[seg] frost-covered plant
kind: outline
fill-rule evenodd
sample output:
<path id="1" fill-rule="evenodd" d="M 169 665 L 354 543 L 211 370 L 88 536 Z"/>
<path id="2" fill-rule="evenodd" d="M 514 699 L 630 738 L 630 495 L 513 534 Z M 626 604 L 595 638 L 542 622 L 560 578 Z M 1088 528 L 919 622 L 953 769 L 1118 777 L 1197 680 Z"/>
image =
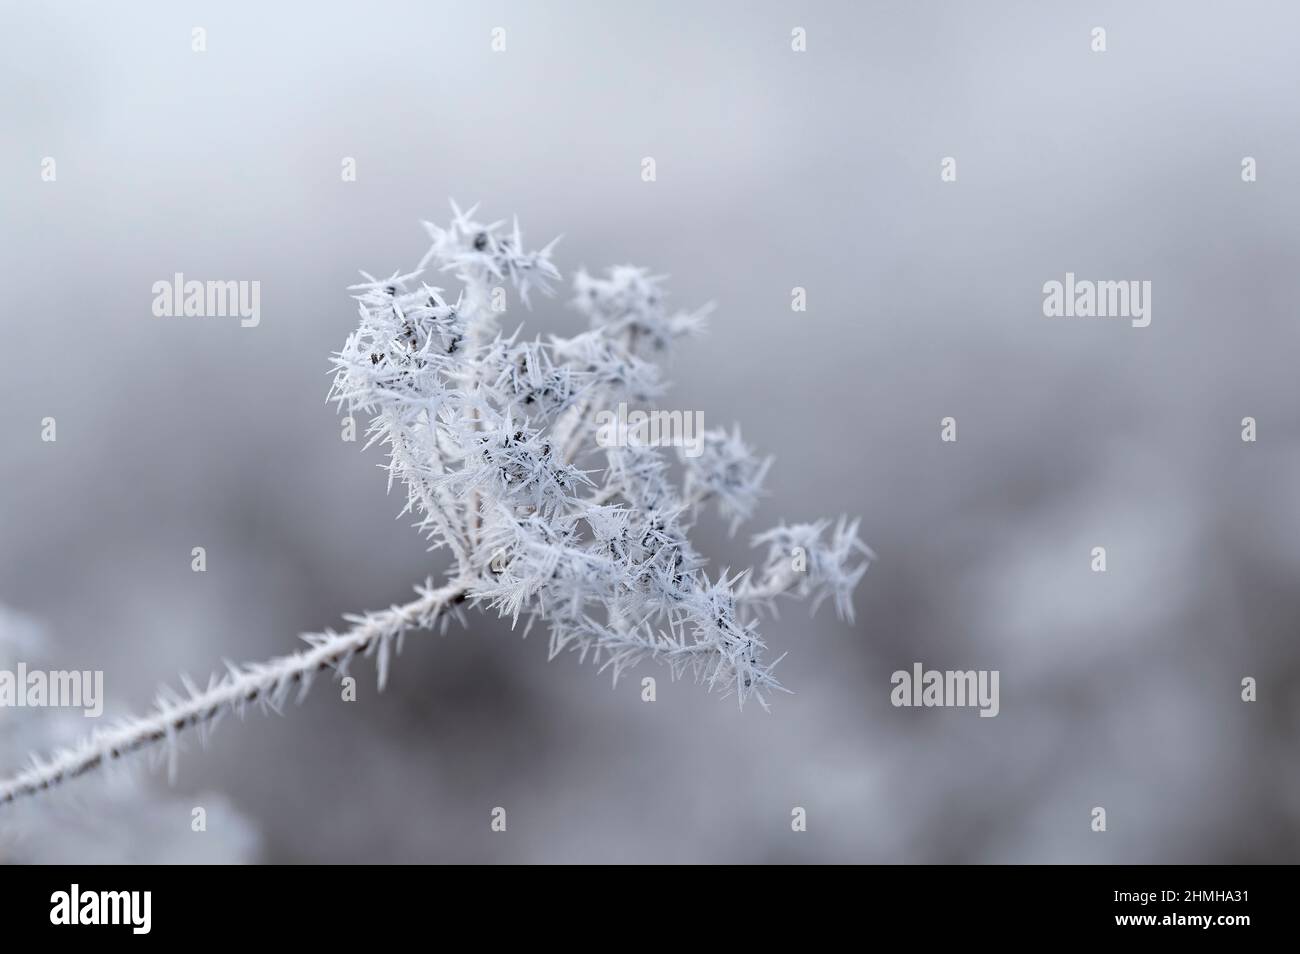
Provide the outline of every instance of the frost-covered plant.
<path id="1" fill-rule="evenodd" d="M 759 632 L 758 617 L 784 595 L 833 601 L 842 618 L 852 619 L 851 595 L 872 555 L 858 537 L 856 520 L 784 525 L 754 538 L 769 551 L 760 570 L 709 575 L 688 534 L 703 505 L 714 504 L 733 530 L 753 513 L 770 461 L 756 457 L 737 431 L 706 431 L 701 454 L 684 459 L 681 487 L 674 480 L 674 465 L 661 449 L 630 438 L 619 446 L 597 446 L 595 413 L 619 401 L 651 402 L 664 388 L 656 358 L 703 329 L 707 312 L 669 308 L 661 278 L 630 266 L 612 268 L 605 277 L 577 274 L 573 305 L 589 319 L 590 329 L 570 338 L 525 339 L 520 329 L 501 330 L 507 286 L 527 305 L 532 291 L 548 294 L 561 277 L 550 257 L 555 243 L 533 252 L 525 247 L 518 225 L 481 224 L 453 205 L 454 217 L 446 228 L 425 223 L 433 243 L 416 271 L 354 285 L 361 323 L 336 355 L 332 396 L 342 411 L 370 416 L 369 443 L 386 447 L 389 485 L 403 488 L 408 512 L 434 548 L 450 550 L 449 582 L 423 585 L 412 603 L 349 618 L 350 630 L 305 636 L 309 648 L 271 661 L 236 668 L 202 686 L 160 697 L 152 713 L 105 730 L 0 785 L 0 803 L 65 780 L 157 742 L 173 744 L 178 733 L 256 704 L 277 709 L 325 669 L 342 675 L 357 654 L 375 655 L 381 688 L 387 679 L 392 654 L 408 631 L 441 627 L 477 606 L 548 631 L 552 658 L 568 648 L 618 677 L 631 666 L 650 659 L 743 703 L 781 689 Z M 423 279 L 431 271 L 451 276 L 458 287 L 453 295 Z"/>

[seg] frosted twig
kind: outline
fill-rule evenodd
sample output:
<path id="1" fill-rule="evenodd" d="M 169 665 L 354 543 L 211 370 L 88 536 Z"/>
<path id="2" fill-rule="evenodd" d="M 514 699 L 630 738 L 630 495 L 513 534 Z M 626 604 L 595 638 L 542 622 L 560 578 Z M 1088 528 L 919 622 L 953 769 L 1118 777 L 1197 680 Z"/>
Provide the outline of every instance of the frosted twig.
<path id="1" fill-rule="evenodd" d="M 753 538 L 769 550 L 760 569 L 711 575 L 688 535 L 702 505 L 714 505 L 733 531 L 757 509 L 771 458 L 759 457 L 733 430 L 699 428 L 679 487 L 661 443 L 629 437 L 607 442 L 594 418 L 628 402 L 648 407 L 665 388 L 654 359 L 703 330 L 707 309 L 685 312 L 669 309 L 663 279 L 635 266 L 615 266 L 602 277 L 577 274 L 572 304 L 589 319 L 590 329 L 568 338 L 522 340 L 520 329 L 501 330 L 508 287 L 527 306 L 532 289 L 547 295 L 561 276 L 551 260 L 554 241 L 537 252 L 526 249 L 518 224 L 481 223 L 455 206 L 449 226 L 427 225 L 433 243 L 417 271 L 353 285 L 361 320 L 335 357 L 331 396 L 342 411 L 370 416 L 369 443 L 387 448 L 388 485 L 402 484 L 408 511 L 435 548 L 448 547 L 455 557 L 455 583 L 425 592 L 412 604 L 356 618 L 349 633 L 311 637 L 308 651 L 231 671 L 202 690 L 187 684 L 188 696 L 163 695 L 152 714 L 101 733 L 0 785 L 0 803 L 59 783 L 127 754 L 256 703 L 277 709 L 296 685 L 304 692 L 316 671 L 343 668 L 359 652 L 375 652 L 383 686 L 392 645 L 409 629 L 429 625 L 456 601 L 549 629 L 551 655 L 569 649 L 617 678 L 640 661 L 655 661 L 743 704 L 781 690 L 759 629 L 757 609 L 775 610 L 780 595 L 833 601 L 841 618 L 852 620 L 852 592 L 873 558 L 850 521 L 785 524 Z M 460 287 L 454 298 L 421 278 L 426 268 L 452 276 Z"/>
<path id="2" fill-rule="evenodd" d="M 394 641 L 409 630 L 431 628 L 445 608 L 464 597 L 465 584 L 455 583 L 436 589 L 426 587 L 414 601 L 356 618 L 354 627 L 341 634 L 329 633 L 304 637 L 312 645 L 306 650 L 242 668 L 231 665 L 225 676 L 214 676 L 205 690 L 189 687 L 185 696 L 163 691 L 149 715 L 124 721 L 111 729 L 94 733 L 80 744 L 59 752 L 45 761 L 33 757 L 29 768 L 0 783 L 0 805 L 55 786 L 157 743 L 167 743 L 174 751 L 178 735 L 186 729 L 213 723 L 229 712 L 242 716 L 248 706 L 255 703 L 278 711 L 295 688 L 301 701 L 319 673 L 331 669 L 344 674 L 348 664 L 357 654 L 378 652 L 381 684 L 386 677 L 388 655 Z"/>

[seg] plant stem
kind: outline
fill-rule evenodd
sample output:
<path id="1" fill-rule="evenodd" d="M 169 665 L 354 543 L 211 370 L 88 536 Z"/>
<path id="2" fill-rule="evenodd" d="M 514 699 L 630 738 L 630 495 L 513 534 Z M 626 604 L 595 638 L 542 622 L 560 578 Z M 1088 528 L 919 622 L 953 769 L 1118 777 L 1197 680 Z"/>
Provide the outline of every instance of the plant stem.
<path id="1" fill-rule="evenodd" d="M 295 687 L 303 697 L 317 673 L 327 669 L 342 670 L 358 653 L 378 652 L 381 689 L 385 679 L 391 643 L 407 631 L 430 628 L 446 609 L 464 598 L 468 585 L 458 581 L 439 588 L 422 589 L 417 599 L 391 609 L 348 618 L 355 625 L 344 633 L 305 637 L 313 644 L 306 650 L 239 669 L 232 667 L 228 674 L 212 681 L 206 690 L 191 689 L 188 697 L 162 696 L 153 711 L 143 717 L 130 719 L 108 731 L 97 731 L 77 745 L 54 754 L 47 763 L 33 759 L 32 767 L 0 782 L 0 805 L 53 787 L 162 741 L 173 747 L 180 731 L 214 722 L 229 710 L 239 713 L 251 702 L 278 708 Z"/>

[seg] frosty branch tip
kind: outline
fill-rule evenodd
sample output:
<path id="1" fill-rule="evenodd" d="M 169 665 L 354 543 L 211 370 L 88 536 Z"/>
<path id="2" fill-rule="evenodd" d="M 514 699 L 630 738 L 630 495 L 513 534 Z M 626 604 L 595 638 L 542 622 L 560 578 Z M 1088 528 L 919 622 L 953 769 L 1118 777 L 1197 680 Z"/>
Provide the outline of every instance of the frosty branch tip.
<path id="1" fill-rule="evenodd" d="M 376 657 L 381 687 L 404 634 L 465 619 L 467 609 L 486 609 L 547 632 L 551 657 L 569 649 L 617 678 L 635 664 L 654 661 L 725 696 L 766 706 L 779 689 L 758 622 L 782 597 L 831 602 L 842 619 L 853 619 L 852 593 L 873 556 L 847 518 L 778 526 L 752 538 L 766 553 L 755 569 L 711 574 L 688 536 L 702 508 L 713 505 L 734 530 L 754 513 L 771 460 L 756 456 L 737 430 L 705 430 L 696 452 L 674 460 L 664 448 L 630 433 L 620 442 L 596 441 L 596 416 L 622 403 L 646 407 L 665 389 L 656 360 L 704 328 L 707 312 L 670 308 L 661 278 L 629 265 L 575 277 L 573 305 L 589 319 L 589 329 L 570 338 L 527 339 L 502 327 L 509 292 L 528 307 L 532 294 L 550 295 L 560 280 L 550 245 L 529 251 L 517 223 L 482 223 L 455 206 L 446 227 L 426 223 L 432 245 L 415 271 L 355 285 L 359 324 L 335 355 L 331 396 L 342 412 L 369 417 L 369 444 L 385 449 L 389 488 L 400 487 L 416 527 L 451 558 L 447 584 L 424 586 L 412 603 L 350 618 L 348 631 L 307 636 L 307 649 L 269 662 L 236 667 L 200 686 L 185 681 L 183 692 L 162 694 L 149 714 L 117 724 L 0 782 L 0 804 L 35 793 L 159 743 L 174 757 L 178 735 L 188 728 L 208 729 L 225 714 L 255 706 L 276 710 L 292 696 L 302 697 L 320 672 L 343 673 L 359 653 Z M 432 283 L 448 278 L 454 292 Z"/>

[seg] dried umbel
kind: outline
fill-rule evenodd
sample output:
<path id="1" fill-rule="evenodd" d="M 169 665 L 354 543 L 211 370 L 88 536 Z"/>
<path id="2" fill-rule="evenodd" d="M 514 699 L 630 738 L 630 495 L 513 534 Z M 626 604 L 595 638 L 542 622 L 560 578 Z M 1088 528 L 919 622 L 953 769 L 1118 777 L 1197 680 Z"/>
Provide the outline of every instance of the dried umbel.
<path id="1" fill-rule="evenodd" d="M 501 328 L 510 290 L 527 306 L 532 290 L 548 294 L 560 278 L 548 247 L 529 252 L 518 227 L 479 223 L 453 205 L 454 217 L 447 228 L 426 224 L 433 243 L 417 271 L 355 285 L 361 323 L 334 358 L 333 398 L 344 412 L 370 416 L 369 443 L 386 447 L 389 485 L 403 487 L 408 511 L 436 549 L 449 549 L 452 563 L 446 584 L 426 583 L 407 605 L 348 618 L 349 631 L 307 635 L 308 649 L 267 662 L 232 668 L 206 685 L 162 696 L 150 714 L 103 731 L 0 785 L 0 803 L 35 792 L 158 742 L 173 745 L 178 733 L 256 704 L 276 710 L 293 694 L 304 694 L 322 670 L 342 675 L 358 654 L 375 655 L 383 686 L 394 650 L 408 631 L 435 628 L 479 606 L 548 631 L 552 657 L 569 648 L 617 677 L 634 664 L 651 659 L 726 695 L 767 706 L 767 696 L 779 689 L 757 620 L 784 596 L 832 601 L 842 618 L 852 619 L 851 595 L 872 557 L 852 521 L 818 522 L 778 527 L 753 538 L 768 551 L 758 570 L 710 575 L 688 536 L 702 506 L 714 505 L 734 529 L 753 513 L 770 460 L 758 459 L 736 431 L 705 431 L 697 453 L 682 457 L 680 488 L 668 450 L 629 436 L 612 446 L 596 439 L 596 416 L 621 402 L 645 406 L 664 390 L 656 358 L 703 329 L 706 313 L 670 309 L 661 279 L 633 266 L 614 267 L 603 279 L 578 273 L 573 304 L 590 319 L 590 329 L 573 337 L 526 340 Z M 459 286 L 453 295 L 424 279 L 445 274 Z"/>

